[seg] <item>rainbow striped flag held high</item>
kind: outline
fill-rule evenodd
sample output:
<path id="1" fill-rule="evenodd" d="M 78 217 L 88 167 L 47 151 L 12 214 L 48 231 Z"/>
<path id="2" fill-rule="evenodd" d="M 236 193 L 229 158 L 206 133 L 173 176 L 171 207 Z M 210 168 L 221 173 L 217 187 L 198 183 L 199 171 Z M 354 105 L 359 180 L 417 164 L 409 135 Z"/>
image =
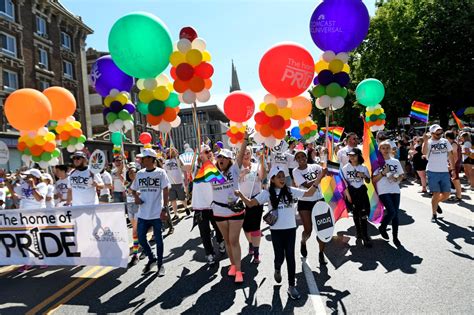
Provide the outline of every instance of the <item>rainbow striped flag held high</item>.
<path id="1" fill-rule="evenodd" d="M 212 182 L 216 183 L 221 184 L 225 183 L 225 179 L 223 176 L 217 168 L 212 162 L 208 160 L 202 166 L 197 173 L 193 181 L 195 183 Z"/>
<path id="2" fill-rule="evenodd" d="M 429 118 L 429 113 L 430 105 L 421 102 L 415 101 L 412 104 L 411 108 L 410 117 L 414 118 L 423 122 L 428 123 Z"/>
<path id="3" fill-rule="evenodd" d="M 335 142 L 339 142 L 340 141 L 344 131 L 344 127 L 341 127 L 337 126 L 335 127 L 329 127 L 328 132 L 328 138 L 333 141 Z M 325 132 L 326 128 L 324 127 L 323 126 L 319 132 L 320 137 L 321 136 L 325 136 Z"/>
<path id="4" fill-rule="evenodd" d="M 459 129 L 461 130 L 461 129 L 465 128 L 462 122 L 457 116 L 454 112 L 453 110 L 452 113 L 453 117 L 456 122 L 456 125 L 457 123 Z"/>
<path id="5" fill-rule="evenodd" d="M 347 208 L 344 199 L 344 195 L 345 185 L 340 174 L 338 173 L 335 174 L 330 172 L 329 176 L 325 176 L 321 181 L 320 185 L 321 189 L 325 202 L 330 205 L 334 212 L 334 218 L 336 222 L 341 218 L 347 218 L 348 216 Z"/>

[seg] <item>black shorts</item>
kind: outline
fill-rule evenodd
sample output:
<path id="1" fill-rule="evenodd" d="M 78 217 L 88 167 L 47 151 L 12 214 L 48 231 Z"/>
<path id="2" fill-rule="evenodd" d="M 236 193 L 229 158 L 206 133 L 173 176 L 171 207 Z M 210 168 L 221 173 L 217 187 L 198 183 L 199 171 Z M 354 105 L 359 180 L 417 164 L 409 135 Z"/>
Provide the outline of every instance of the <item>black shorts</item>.
<path id="1" fill-rule="evenodd" d="M 259 231 L 263 213 L 263 205 L 259 205 L 250 208 L 246 207 L 245 212 L 245 216 L 243 224 L 243 230 L 246 232 L 250 232 Z"/>
<path id="2" fill-rule="evenodd" d="M 312 201 L 308 201 L 298 200 L 297 206 L 297 210 L 300 211 L 312 211 L 313 208 L 315 204 L 319 201 L 323 201 L 323 199 L 319 199 L 321 200 Z"/>
<path id="3" fill-rule="evenodd" d="M 470 165 L 474 164 L 474 159 L 469 157 L 467 158 L 463 161 L 463 164 L 467 164 Z"/>
<path id="4" fill-rule="evenodd" d="M 245 212 L 242 212 L 244 213 L 235 216 L 225 217 L 213 216 L 214 220 L 217 222 L 231 221 L 236 220 L 243 220 L 245 216 Z"/>

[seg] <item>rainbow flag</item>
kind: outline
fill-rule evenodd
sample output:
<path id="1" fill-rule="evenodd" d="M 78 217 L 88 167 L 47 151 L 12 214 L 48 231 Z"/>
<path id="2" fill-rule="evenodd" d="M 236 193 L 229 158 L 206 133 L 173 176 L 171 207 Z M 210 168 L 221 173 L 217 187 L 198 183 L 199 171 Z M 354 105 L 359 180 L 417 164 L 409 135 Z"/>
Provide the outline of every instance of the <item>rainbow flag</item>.
<path id="1" fill-rule="evenodd" d="M 363 148 L 362 152 L 365 163 L 364 163 L 368 169 L 370 174 L 372 174 L 372 172 L 385 165 L 385 161 L 382 155 L 378 150 L 378 146 L 372 133 L 367 123 L 364 122 Z M 375 223 L 380 223 L 383 217 L 384 211 L 383 205 L 380 201 L 377 194 L 375 187 L 372 181 L 366 185 L 368 190 L 368 194 L 371 207 L 369 216 L 369 220 Z"/>
<path id="2" fill-rule="evenodd" d="M 221 184 L 225 183 L 225 179 L 218 169 L 217 168 L 212 162 L 208 160 L 202 166 L 197 173 L 193 181 L 194 183 L 211 182 Z"/>
<path id="3" fill-rule="evenodd" d="M 459 129 L 460 129 L 460 130 L 464 128 L 464 126 L 462 122 L 457 116 L 454 112 L 453 110 L 452 113 L 453 117 L 457 124 Z"/>
<path id="4" fill-rule="evenodd" d="M 338 126 L 334 127 L 329 127 L 328 132 L 328 137 L 329 139 L 335 141 L 333 142 L 338 142 L 340 141 L 344 131 L 344 127 L 341 127 Z M 325 132 L 326 128 L 324 127 L 323 126 L 319 132 L 320 137 L 321 136 L 325 136 Z"/>
<path id="5" fill-rule="evenodd" d="M 429 112 L 430 106 L 431 105 L 423 103 L 421 102 L 415 101 L 412 103 L 410 117 L 414 118 L 423 122 L 428 123 Z"/>
<path id="6" fill-rule="evenodd" d="M 329 204 L 334 212 L 334 217 L 336 222 L 341 218 L 347 218 L 348 214 L 345 203 L 344 199 L 344 195 L 345 185 L 340 174 L 335 174 L 331 173 L 330 176 L 325 176 L 321 181 L 320 185 L 321 189 L 325 202 Z"/>

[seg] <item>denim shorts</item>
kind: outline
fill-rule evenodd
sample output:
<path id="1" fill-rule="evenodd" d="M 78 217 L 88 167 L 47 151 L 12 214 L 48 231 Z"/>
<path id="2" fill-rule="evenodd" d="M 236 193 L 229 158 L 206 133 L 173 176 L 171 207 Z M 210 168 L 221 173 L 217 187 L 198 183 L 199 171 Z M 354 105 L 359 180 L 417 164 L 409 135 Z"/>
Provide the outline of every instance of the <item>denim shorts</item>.
<path id="1" fill-rule="evenodd" d="M 446 193 L 451 191 L 451 185 L 450 176 L 449 172 L 437 172 L 427 171 L 427 175 L 428 185 L 431 193 L 432 192 L 444 192 Z"/>

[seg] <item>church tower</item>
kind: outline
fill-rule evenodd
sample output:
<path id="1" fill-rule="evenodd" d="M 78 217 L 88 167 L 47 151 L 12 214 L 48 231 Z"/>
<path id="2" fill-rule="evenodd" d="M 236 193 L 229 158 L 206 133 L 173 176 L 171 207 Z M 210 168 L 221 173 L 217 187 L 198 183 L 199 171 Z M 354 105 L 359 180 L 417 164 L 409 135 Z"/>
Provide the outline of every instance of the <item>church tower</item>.
<path id="1" fill-rule="evenodd" d="M 236 91 L 240 90 L 240 86 L 236 69 L 232 59 L 232 74 L 231 79 L 230 92 Z"/>

